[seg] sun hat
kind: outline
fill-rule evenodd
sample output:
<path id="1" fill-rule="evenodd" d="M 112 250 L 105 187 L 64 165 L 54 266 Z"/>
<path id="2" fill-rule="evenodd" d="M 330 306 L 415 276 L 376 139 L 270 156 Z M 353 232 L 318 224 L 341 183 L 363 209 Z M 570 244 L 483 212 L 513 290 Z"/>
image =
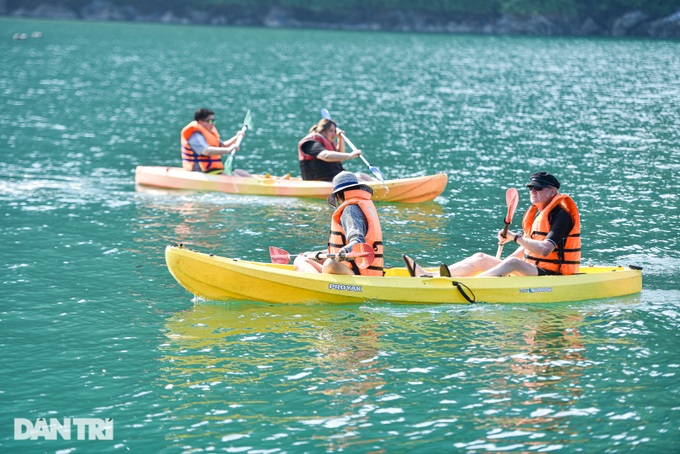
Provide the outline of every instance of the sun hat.
<path id="1" fill-rule="evenodd" d="M 337 205 L 336 194 L 351 188 L 359 188 L 368 192 L 373 196 L 373 190 L 368 186 L 364 184 L 360 184 L 355 174 L 347 171 L 342 171 L 333 178 L 334 191 L 328 196 L 327 201 L 331 206 L 336 207 Z"/>
<path id="2" fill-rule="evenodd" d="M 530 178 L 530 182 L 525 186 L 528 188 L 535 187 L 539 188 L 552 187 L 559 189 L 560 188 L 560 184 L 556 177 L 551 174 L 547 172 L 542 171 L 540 172 L 536 172 L 531 174 Z"/>

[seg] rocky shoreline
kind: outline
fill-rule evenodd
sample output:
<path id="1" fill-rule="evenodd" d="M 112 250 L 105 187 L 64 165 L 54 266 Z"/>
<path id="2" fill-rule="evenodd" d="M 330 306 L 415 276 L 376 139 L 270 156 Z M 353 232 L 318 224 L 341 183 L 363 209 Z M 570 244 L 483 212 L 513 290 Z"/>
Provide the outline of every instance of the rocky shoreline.
<path id="1" fill-rule="evenodd" d="M 501 35 L 646 37 L 657 38 L 680 38 L 680 10 L 666 17 L 652 17 L 641 11 L 633 11 L 602 23 L 588 17 L 531 15 L 522 17 L 507 15 L 486 18 L 442 17 L 403 11 L 380 12 L 367 17 L 363 14 L 352 12 L 344 12 L 335 16 L 330 21 L 328 17 L 320 18 L 310 17 L 309 13 L 274 7 L 268 9 L 252 8 L 232 9 L 228 14 L 212 14 L 206 11 L 192 10 L 183 15 L 173 11 L 159 11 L 149 14 L 142 14 L 132 6 L 116 6 L 105 0 L 95 0 L 79 11 L 67 7 L 45 3 L 31 9 L 23 8 L 8 10 L 5 0 L 0 0 L 0 15 L 13 17 L 73 20 L 146 22 L 173 24 L 200 24 L 222 26 L 259 26 L 275 28 L 316 28 L 350 30 Z"/>

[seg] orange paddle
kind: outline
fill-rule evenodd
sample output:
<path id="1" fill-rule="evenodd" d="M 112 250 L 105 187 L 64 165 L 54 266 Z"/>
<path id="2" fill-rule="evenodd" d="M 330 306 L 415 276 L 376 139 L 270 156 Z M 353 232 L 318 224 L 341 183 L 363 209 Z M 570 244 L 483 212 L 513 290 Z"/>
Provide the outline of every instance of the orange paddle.
<path id="1" fill-rule="evenodd" d="M 342 260 L 354 260 L 357 265 L 360 269 L 364 269 L 371 265 L 375 257 L 373 248 L 365 243 L 361 243 L 352 247 L 352 251 L 348 253 L 333 254 L 325 253 L 321 253 L 306 255 L 305 256 L 313 259 L 338 258 Z M 278 264 L 286 264 L 290 262 L 291 256 L 286 250 L 277 247 L 270 246 L 270 255 L 272 262 Z M 305 254 L 297 254 L 301 255 Z"/>
<path id="2" fill-rule="evenodd" d="M 503 238 L 506 238 L 508 230 L 515 212 L 517 208 L 519 200 L 519 194 L 517 188 L 507 188 L 506 194 L 507 214 L 505 220 L 505 226 L 502 235 Z M 496 256 L 497 260 L 501 258 L 503 248 L 503 244 L 499 244 Z"/>

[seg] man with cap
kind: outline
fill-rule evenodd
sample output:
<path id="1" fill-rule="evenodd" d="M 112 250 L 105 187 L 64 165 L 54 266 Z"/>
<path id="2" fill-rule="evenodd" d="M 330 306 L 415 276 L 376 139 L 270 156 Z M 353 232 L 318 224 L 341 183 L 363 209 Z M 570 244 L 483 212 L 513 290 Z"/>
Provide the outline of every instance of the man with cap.
<path id="1" fill-rule="evenodd" d="M 449 266 L 442 265 L 440 274 L 460 277 L 469 276 L 494 276 L 517 275 L 535 276 L 563 274 L 575 274 L 579 272 L 581 254 L 580 215 L 575 203 L 568 195 L 558 193 L 560 182 L 549 172 L 536 172 L 531 174 L 529 182 L 526 186 L 529 190 L 531 205 L 524 215 L 522 223 L 523 231 L 517 232 L 508 231 L 506 237 L 502 236 L 503 230 L 498 233 L 499 245 L 513 241 L 521 247 L 503 261 L 481 252 Z M 419 275 L 423 273 L 422 269 L 409 258 L 403 256 L 413 275 Z"/>
<path id="2" fill-rule="evenodd" d="M 307 257 L 307 254 L 297 256 L 294 262 L 296 271 L 335 274 L 382 276 L 384 263 L 382 233 L 379 219 L 374 205 L 371 199 L 374 191 L 368 186 L 360 183 L 353 173 L 343 171 L 333 178 L 334 191 L 328 196 L 328 203 L 335 208 L 331 221 L 330 237 L 327 251 L 318 251 L 337 255 L 351 251 L 354 244 L 367 243 L 374 249 L 375 257 L 369 268 L 359 269 L 353 261 L 340 261 L 336 258 L 327 258 L 323 263 Z"/>

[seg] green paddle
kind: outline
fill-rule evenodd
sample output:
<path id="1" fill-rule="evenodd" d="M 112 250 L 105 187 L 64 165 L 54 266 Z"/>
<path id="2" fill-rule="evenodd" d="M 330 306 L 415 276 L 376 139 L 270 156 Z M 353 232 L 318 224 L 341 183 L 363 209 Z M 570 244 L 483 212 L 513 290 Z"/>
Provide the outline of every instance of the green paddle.
<path id="1" fill-rule="evenodd" d="M 230 175 L 232 174 L 233 170 L 233 163 L 234 157 L 236 150 L 240 145 L 243 138 L 247 129 L 252 129 L 252 117 L 251 112 L 252 111 L 248 110 L 245 116 L 242 127 L 240 131 L 242 133 L 237 139 L 234 145 L 234 149 L 229 156 L 225 164 L 225 168 L 224 173 Z"/>
<path id="2" fill-rule="evenodd" d="M 381 171 L 377 167 L 373 166 L 365 159 L 363 155 L 359 155 L 361 159 L 371 172 L 379 181 L 384 182 L 385 180 L 383 175 Z M 322 118 L 333 121 L 329 112 L 325 107 L 320 110 Z M 353 151 L 357 151 L 357 149 L 352 142 L 348 139 L 344 133 L 340 133 L 341 136 L 350 147 Z"/>

